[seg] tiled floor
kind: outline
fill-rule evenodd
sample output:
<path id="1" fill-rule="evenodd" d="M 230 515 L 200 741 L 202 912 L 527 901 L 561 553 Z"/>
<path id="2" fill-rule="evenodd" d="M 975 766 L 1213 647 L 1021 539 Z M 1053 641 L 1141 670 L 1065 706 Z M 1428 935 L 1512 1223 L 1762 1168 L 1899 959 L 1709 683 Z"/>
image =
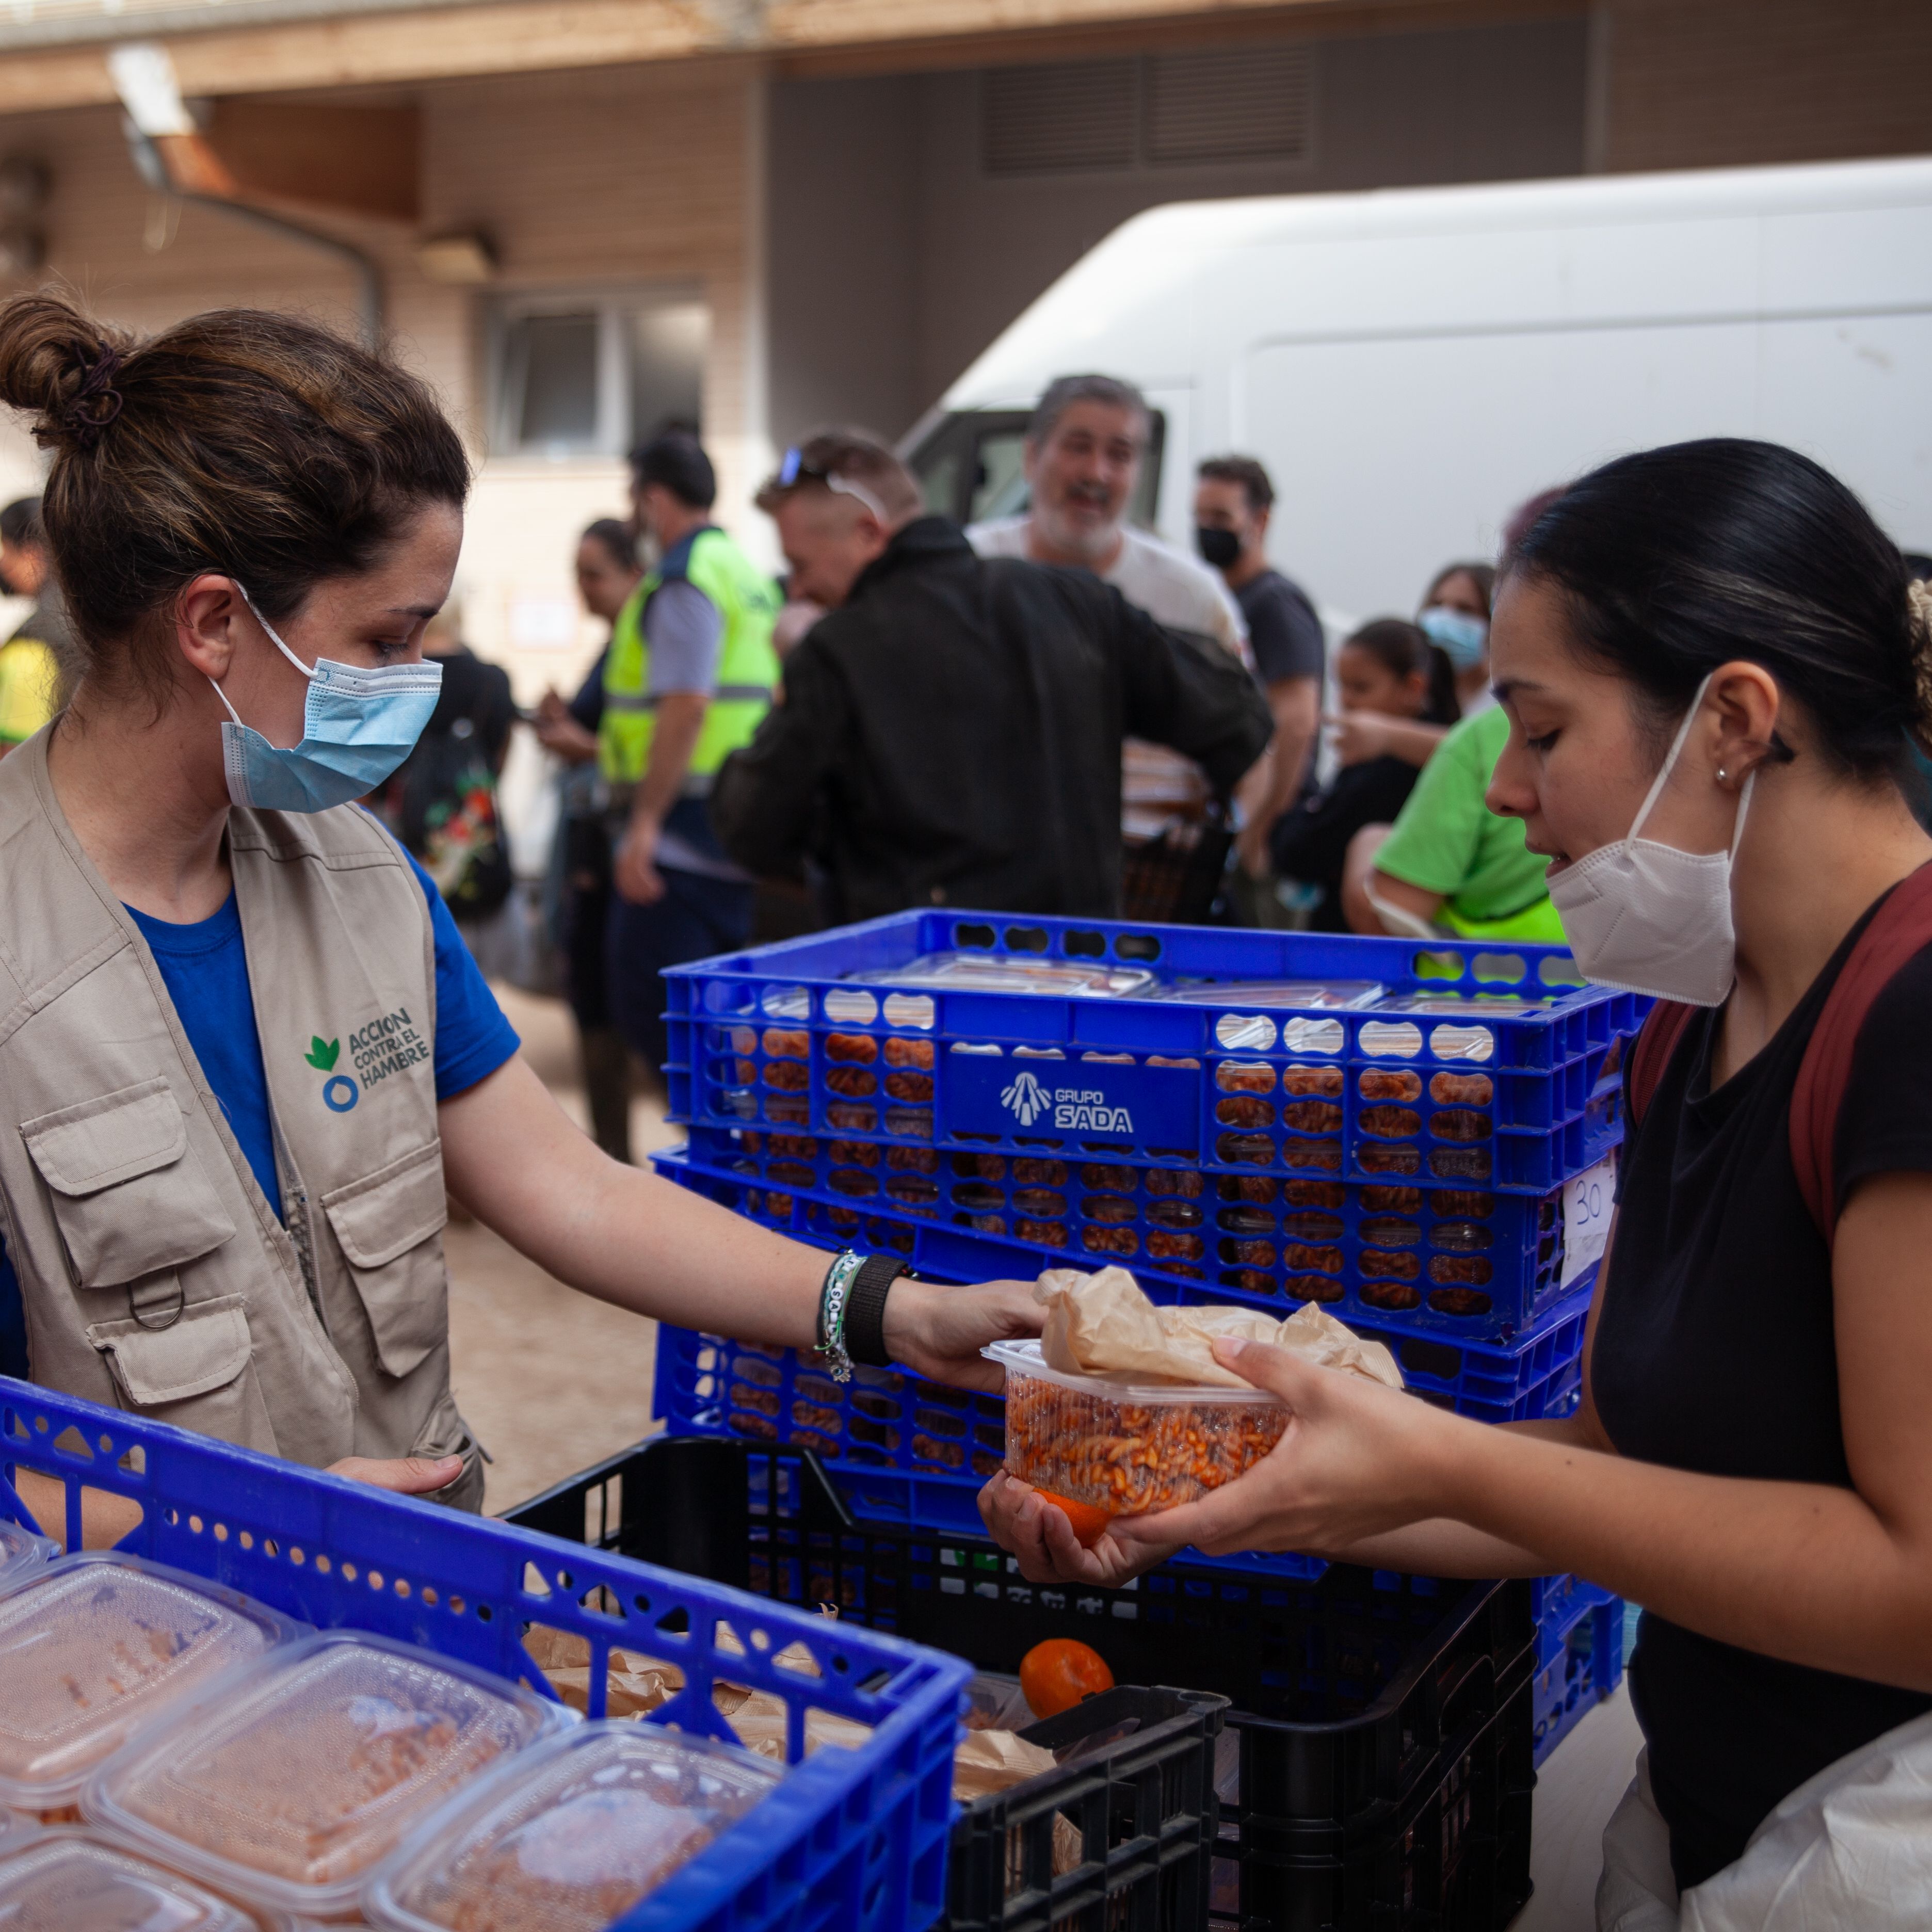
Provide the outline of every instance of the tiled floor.
<path id="1" fill-rule="evenodd" d="M 495 1514 L 649 1432 L 656 1325 L 566 1288 L 479 1224 L 452 1225 L 445 1238 L 451 1274 L 451 1328 L 454 1390 L 466 1417 L 495 1460 L 488 1472 L 485 1509 Z M 571 1020 L 564 1005 L 497 987 L 498 996 L 524 1040 L 526 1055 L 574 1119 L 584 1120 Z M 632 1108 L 633 1156 L 682 1138 L 652 1103 L 640 1100 Z"/>

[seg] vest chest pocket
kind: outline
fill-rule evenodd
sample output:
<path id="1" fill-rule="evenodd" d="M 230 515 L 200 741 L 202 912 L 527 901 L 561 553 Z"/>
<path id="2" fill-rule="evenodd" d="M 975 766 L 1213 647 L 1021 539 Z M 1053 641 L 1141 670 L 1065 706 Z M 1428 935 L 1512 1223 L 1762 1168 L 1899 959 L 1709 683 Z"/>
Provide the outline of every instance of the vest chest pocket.
<path id="1" fill-rule="evenodd" d="M 158 1077 L 27 1121 L 20 1128 L 28 1153 L 50 1192 L 53 1213 L 81 1286 L 111 1287 L 186 1263 L 210 1252 L 235 1235 L 236 1227 L 188 1136 L 186 1119 L 166 1077 Z"/>
<path id="2" fill-rule="evenodd" d="M 350 1268 L 372 1329 L 381 1366 L 392 1376 L 405 1376 L 448 1338 L 448 1284 L 439 1236 L 448 1219 L 439 1139 L 400 1157 L 374 1174 L 325 1194 L 320 1202 Z"/>

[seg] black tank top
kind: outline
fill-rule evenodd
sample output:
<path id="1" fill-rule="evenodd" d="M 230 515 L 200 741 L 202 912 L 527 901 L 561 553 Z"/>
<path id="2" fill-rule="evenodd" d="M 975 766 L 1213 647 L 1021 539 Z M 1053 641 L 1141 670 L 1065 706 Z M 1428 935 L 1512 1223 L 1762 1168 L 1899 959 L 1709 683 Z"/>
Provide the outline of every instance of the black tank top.
<path id="1" fill-rule="evenodd" d="M 1714 1094 L 1708 1083 L 1718 1012 L 1700 1012 L 1687 1027 L 1636 1136 L 1624 1148 L 1616 1242 L 1592 1358 L 1592 1394 L 1608 1436 L 1624 1456 L 1727 1477 L 1851 1486 L 1840 1426 L 1829 1250 L 1800 1196 L 1790 1154 L 1789 1111 L 1799 1066 L 1824 1003 L 1865 920 L 1862 920 L 1774 1036 Z M 1925 1695 L 1774 1660 L 1702 1636 L 1646 1613 L 1632 1666 L 1633 1693 L 1680 1888 L 1687 1889 L 1738 1857 L 1757 1823 L 1786 1794 L 1839 1757 L 1932 1707 Z M 1834 1162 L 1841 1204 L 1862 1180 L 1886 1171 L 1932 1172 L 1932 948 L 1910 961 L 1877 998 L 1862 1030 L 1839 1118 Z"/>

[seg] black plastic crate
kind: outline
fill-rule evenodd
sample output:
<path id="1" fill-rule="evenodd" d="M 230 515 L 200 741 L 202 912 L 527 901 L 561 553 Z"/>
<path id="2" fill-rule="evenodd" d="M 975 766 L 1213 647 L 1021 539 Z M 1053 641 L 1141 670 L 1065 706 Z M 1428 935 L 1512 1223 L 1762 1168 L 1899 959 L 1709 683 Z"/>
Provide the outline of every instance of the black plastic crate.
<path id="1" fill-rule="evenodd" d="M 1450 1744 L 1394 1814 L 1350 1832 L 1308 1834 L 1294 1821 L 1272 1817 L 1255 1805 L 1226 1806 L 1208 1924 L 1218 1932 L 1498 1932 L 1528 1900 L 1534 1773 L 1532 1760 L 1532 1685 L 1526 1682 Z M 1265 1766 L 1274 1752 L 1264 1720 L 1235 1719 L 1244 1766 Z"/>
<path id="2" fill-rule="evenodd" d="M 1314 1928 L 1493 1932 L 1528 1897 L 1527 1827 L 1537 1631 L 1529 1583 L 1456 1582 L 1334 1565 L 1317 1581 L 1279 1579 L 1235 1568 L 1163 1565 L 1119 1591 L 1029 1585 L 1006 1554 L 986 1540 L 854 1518 L 811 1452 L 711 1438 L 675 1438 L 625 1451 L 514 1511 L 518 1523 L 791 1601 L 836 1604 L 842 1616 L 965 1656 L 982 1670 L 1012 1672 L 1035 1642 L 1070 1635 L 1090 1642 L 1123 1683 L 1174 1681 L 1232 1700 L 1238 1746 L 1218 1850 L 1253 1903 L 1245 1922 Z M 1405 1916 L 1369 1916 L 1394 1887 Z"/>
<path id="3" fill-rule="evenodd" d="M 966 1805 L 953 1826 L 948 1884 L 947 1932 L 1192 1932 L 1206 1925 L 1212 1862 L 1218 1840 L 1214 1764 L 1226 1700 L 1200 1692 L 1120 1685 L 1019 1732 L 1026 1739 L 1066 1756 L 1059 1769 Z M 1057 1878 L 1053 1874 L 1054 1840 L 1064 1822 L 1080 1838 L 1079 1864 Z"/>
<path id="4" fill-rule="evenodd" d="M 1222 891 L 1234 842 L 1231 815 L 1222 800 L 1213 800 L 1198 818 L 1177 821 L 1151 840 L 1127 846 L 1123 854 L 1121 890 L 1122 916 L 1130 921 L 1198 925 L 1207 922 Z"/>

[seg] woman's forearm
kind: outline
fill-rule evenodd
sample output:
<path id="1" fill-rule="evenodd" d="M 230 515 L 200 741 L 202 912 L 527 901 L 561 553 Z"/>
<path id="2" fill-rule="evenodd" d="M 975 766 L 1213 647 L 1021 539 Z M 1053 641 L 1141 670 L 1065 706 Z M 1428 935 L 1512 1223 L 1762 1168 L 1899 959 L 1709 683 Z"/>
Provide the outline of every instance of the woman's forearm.
<path id="1" fill-rule="evenodd" d="M 1677 1470 L 1470 1423 L 1444 1432 L 1441 1507 L 1504 1543 L 1537 1552 L 1541 1569 L 1576 1572 L 1701 1634 L 1791 1662 L 1930 1691 L 1932 1688 L 1932 1550 L 1907 1530 L 1891 1530 L 1855 1491 L 1819 1485 L 1721 1478 Z"/>
<path id="2" fill-rule="evenodd" d="M 1385 726 L 1388 753 L 1418 769 L 1426 766 L 1448 734 L 1446 728 L 1404 719 L 1390 718 Z"/>
<path id="3" fill-rule="evenodd" d="M 452 1192 L 484 1222 L 561 1282 L 638 1314 L 753 1342 L 809 1349 L 816 1345 L 820 1300 L 829 1264 L 826 1253 L 771 1232 L 691 1192 L 608 1158 L 566 1119 L 530 1068 L 518 1058 L 440 1109 L 446 1179 Z M 893 1282 L 881 1309 L 875 1342 L 886 1358 L 927 1378 L 962 1387 L 998 1389 L 1004 1372 L 982 1352 L 992 1342 L 1039 1333 L 1042 1316 L 1029 1287 L 1012 1282 L 951 1288 L 903 1279 Z"/>
<path id="4" fill-rule="evenodd" d="M 1447 1517 L 1421 1520 L 1331 1551 L 1305 1552 L 1328 1556 L 1331 1560 L 1414 1573 L 1457 1578 L 1536 1576 L 1554 1573 L 1554 1567 L 1526 1547 Z M 1561 1419 L 1497 1424 L 1504 1430 L 1547 1441 L 1592 1447 L 1590 1428 L 1582 1413 Z"/>
<path id="5" fill-rule="evenodd" d="M 1454 1578 L 1532 1577 L 1550 1574 L 1550 1566 L 1532 1552 L 1466 1524 L 1444 1518 L 1421 1521 L 1330 1551 L 1309 1551 L 1302 1553 L 1326 1556 L 1329 1560 L 1416 1574 Z"/>
<path id="6" fill-rule="evenodd" d="M 715 1328 L 740 1339 L 796 1347 L 812 1346 L 826 1258 L 658 1177 L 606 1157 L 563 1114 L 533 1071 L 519 1058 L 441 1108 L 446 1174 L 451 1190 L 476 1216 L 561 1282 L 638 1314 L 686 1326 Z"/>

